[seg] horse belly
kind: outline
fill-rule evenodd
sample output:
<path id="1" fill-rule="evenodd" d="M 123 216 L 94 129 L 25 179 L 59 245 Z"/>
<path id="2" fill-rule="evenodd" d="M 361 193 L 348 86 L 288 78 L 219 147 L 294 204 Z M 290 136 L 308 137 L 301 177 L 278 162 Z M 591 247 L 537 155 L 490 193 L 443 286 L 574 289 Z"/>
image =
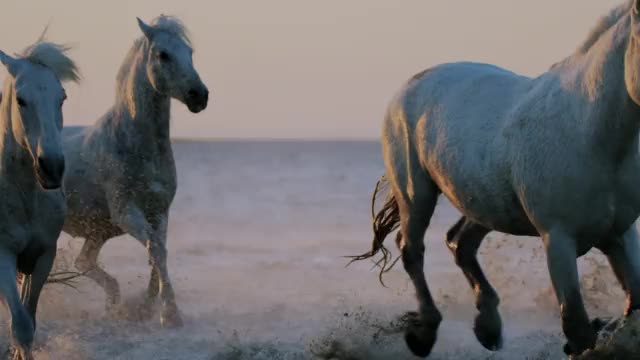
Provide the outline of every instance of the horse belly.
<path id="1" fill-rule="evenodd" d="M 515 235 L 528 236 L 537 236 L 538 232 L 529 219 L 519 200 L 518 196 L 508 184 L 501 184 L 500 178 L 481 176 L 476 177 L 470 174 L 468 167 L 464 173 L 457 176 L 448 176 L 430 171 L 431 176 L 443 194 L 462 214 L 476 222 L 490 229 Z"/>
<path id="2" fill-rule="evenodd" d="M 67 211 L 63 231 L 74 237 L 84 237 L 97 234 L 107 238 L 119 235 L 123 232 L 116 226 L 113 223 L 107 200 L 104 191 L 98 186 L 88 183 L 75 182 L 74 184 L 69 184 L 73 181 L 69 181 L 65 183 L 67 187 L 66 199 Z"/>

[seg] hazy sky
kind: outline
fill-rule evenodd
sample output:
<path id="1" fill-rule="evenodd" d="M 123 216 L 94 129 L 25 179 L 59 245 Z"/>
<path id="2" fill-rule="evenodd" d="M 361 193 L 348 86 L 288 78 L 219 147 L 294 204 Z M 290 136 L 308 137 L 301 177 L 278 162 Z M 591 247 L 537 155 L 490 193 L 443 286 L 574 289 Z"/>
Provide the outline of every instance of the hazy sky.
<path id="1" fill-rule="evenodd" d="M 402 1 L 384 0 L 252 0 L 109 0 L 105 1 L 65 0 L 48 1 L 3 0 L 0 16 L 1 49 L 12 53 L 20 50 L 37 38 L 47 22 L 52 20 L 48 39 L 75 44 L 73 55 L 84 77 L 82 84 L 66 86 L 70 98 L 64 108 L 66 124 L 91 124 L 113 103 L 115 74 L 125 54 L 140 33 L 135 21 L 136 15 L 148 22 L 161 13 L 179 16 L 191 30 L 195 45 L 194 62 L 212 94 L 208 109 L 197 115 L 190 114 L 183 105 L 174 101 L 172 127 L 173 137 L 244 138 L 378 138 L 383 113 L 389 98 L 408 77 L 425 68 L 442 62 L 464 60 L 489 62 L 529 75 L 536 75 L 575 49 L 598 19 L 622 0 L 495 0 L 473 1 L 441 0 Z"/>

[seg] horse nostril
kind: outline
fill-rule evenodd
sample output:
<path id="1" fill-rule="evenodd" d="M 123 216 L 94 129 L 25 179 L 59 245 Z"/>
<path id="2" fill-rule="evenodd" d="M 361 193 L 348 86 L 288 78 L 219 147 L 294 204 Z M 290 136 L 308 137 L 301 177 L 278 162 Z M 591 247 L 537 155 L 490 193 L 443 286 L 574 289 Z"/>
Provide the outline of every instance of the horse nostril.
<path id="1" fill-rule="evenodd" d="M 64 159 L 59 159 L 42 156 L 38 156 L 37 160 L 38 166 L 43 173 L 49 176 L 61 176 L 64 171 L 65 165 Z"/>
<path id="2" fill-rule="evenodd" d="M 43 156 L 38 156 L 37 160 L 38 164 L 39 167 L 46 172 L 46 158 L 42 157 Z"/>
<path id="3" fill-rule="evenodd" d="M 188 91 L 188 97 L 190 98 L 194 98 L 198 97 L 198 91 L 194 89 L 192 89 Z"/>

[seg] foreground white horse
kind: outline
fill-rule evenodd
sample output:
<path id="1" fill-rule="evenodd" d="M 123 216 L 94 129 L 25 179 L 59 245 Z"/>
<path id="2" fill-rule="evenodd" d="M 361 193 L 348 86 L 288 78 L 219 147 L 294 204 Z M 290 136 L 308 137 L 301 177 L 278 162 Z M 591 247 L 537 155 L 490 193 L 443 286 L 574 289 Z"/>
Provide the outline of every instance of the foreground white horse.
<path id="1" fill-rule="evenodd" d="M 65 55 L 67 48 L 56 44 L 39 41 L 26 49 L 19 57 L 14 58 L 0 51 L 0 60 L 7 68 L 9 75 L 5 82 L 0 102 L 0 231 L 0 294 L 8 307 L 11 315 L 11 335 L 16 359 L 32 359 L 31 350 L 36 323 L 36 311 L 41 290 L 49 274 L 55 258 L 57 241 L 64 221 L 65 206 L 61 187 L 65 165 L 61 142 L 61 134 L 63 118 L 61 108 L 66 95 L 60 81 L 78 80 L 77 70 L 72 60 Z M 17 287 L 16 279 L 18 271 L 26 276 L 22 286 L 22 303 Z"/>
<path id="2" fill-rule="evenodd" d="M 627 314 L 640 307 L 640 249 L 634 223 L 640 213 L 640 157 L 638 152 L 640 119 L 640 4 L 637 0 L 618 7 L 602 20 L 576 52 L 537 78 L 530 79 L 491 65 L 472 63 L 455 63 L 436 66 L 413 77 L 390 104 L 383 128 L 382 142 L 387 181 L 391 184 L 391 195 L 374 221 L 375 238 L 372 252 L 358 258 L 367 258 L 382 250 L 388 261 L 388 253 L 382 244 L 385 237 L 399 225 L 397 241 L 404 266 L 416 289 L 419 308 L 413 315 L 404 339 L 415 355 L 426 356 L 431 352 L 442 317 L 434 302 L 423 273 L 424 251 L 423 238 L 441 192 L 465 215 L 447 234 L 447 242 L 475 292 L 478 311 L 474 329 L 480 342 L 489 349 L 498 349 L 502 344 L 502 325 L 498 310 L 498 296 L 484 276 L 476 258 L 476 252 L 484 236 L 492 230 L 518 235 L 538 235 L 542 237 L 547 253 L 549 273 L 561 308 L 563 329 L 568 341 L 565 351 L 578 354 L 594 346 L 597 330 L 589 321 L 580 292 L 576 259 L 595 246 L 606 254 L 627 295 Z"/>
<path id="3" fill-rule="evenodd" d="M 205 109 L 208 101 L 208 90 L 193 67 L 191 46 L 184 25 L 173 17 L 159 16 L 150 26 L 137 19 L 143 36 L 136 40 L 120 69 L 117 80 L 115 105 L 91 127 L 69 127 L 64 129 L 63 142 L 68 170 L 64 181 L 68 211 L 63 231 L 73 236 L 85 238 L 85 243 L 76 261 L 76 267 L 104 288 L 107 295 L 107 307 L 110 311 L 121 300 L 118 282 L 98 265 L 97 261 L 100 250 L 109 239 L 127 233 L 132 236 L 148 249 L 152 270 L 143 313 L 149 316 L 152 305 L 159 293 L 162 303 L 161 323 L 167 326 L 180 326 L 182 322 L 176 303 L 168 272 L 166 240 L 169 208 L 176 192 L 176 170 L 170 141 L 170 103 L 173 98 L 185 103 L 191 112 L 197 113 Z"/>

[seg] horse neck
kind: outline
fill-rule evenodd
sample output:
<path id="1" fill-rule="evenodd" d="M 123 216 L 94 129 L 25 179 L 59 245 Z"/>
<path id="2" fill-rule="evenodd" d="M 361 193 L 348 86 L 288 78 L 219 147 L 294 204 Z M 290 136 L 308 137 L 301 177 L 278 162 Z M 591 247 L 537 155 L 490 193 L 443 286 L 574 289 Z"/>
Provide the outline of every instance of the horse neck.
<path id="1" fill-rule="evenodd" d="M 150 82 L 146 74 L 146 61 L 145 56 L 139 55 L 132 64 L 128 72 L 119 79 L 120 83 L 117 88 L 116 101 L 113 120 L 110 126 L 114 127 L 117 134 L 123 130 L 128 136 L 133 135 L 138 143 L 170 142 L 170 97 L 156 91 Z"/>
<path id="2" fill-rule="evenodd" d="M 37 187 L 33 165 L 33 159 L 29 153 L 15 138 L 11 113 L 11 105 L 12 91 L 5 88 L 4 95 L 4 101 L 0 101 L 0 182 L 13 185 L 23 191 Z"/>
<path id="3" fill-rule="evenodd" d="M 629 42 L 628 32 L 624 22 L 617 25 L 621 29 L 614 29 L 603 36 L 601 40 L 585 53 L 574 55 L 565 61 L 564 65 L 551 71 L 559 71 L 563 87 L 576 94 L 583 100 L 578 103 L 577 129 L 581 129 L 585 139 L 589 139 L 589 145 L 603 147 L 609 151 L 611 156 L 618 157 L 630 151 L 637 153 L 638 132 L 640 131 L 640 114 L 638 106 L 632 101 L 628 94 L 625 81 L 625 55 Z"/>

